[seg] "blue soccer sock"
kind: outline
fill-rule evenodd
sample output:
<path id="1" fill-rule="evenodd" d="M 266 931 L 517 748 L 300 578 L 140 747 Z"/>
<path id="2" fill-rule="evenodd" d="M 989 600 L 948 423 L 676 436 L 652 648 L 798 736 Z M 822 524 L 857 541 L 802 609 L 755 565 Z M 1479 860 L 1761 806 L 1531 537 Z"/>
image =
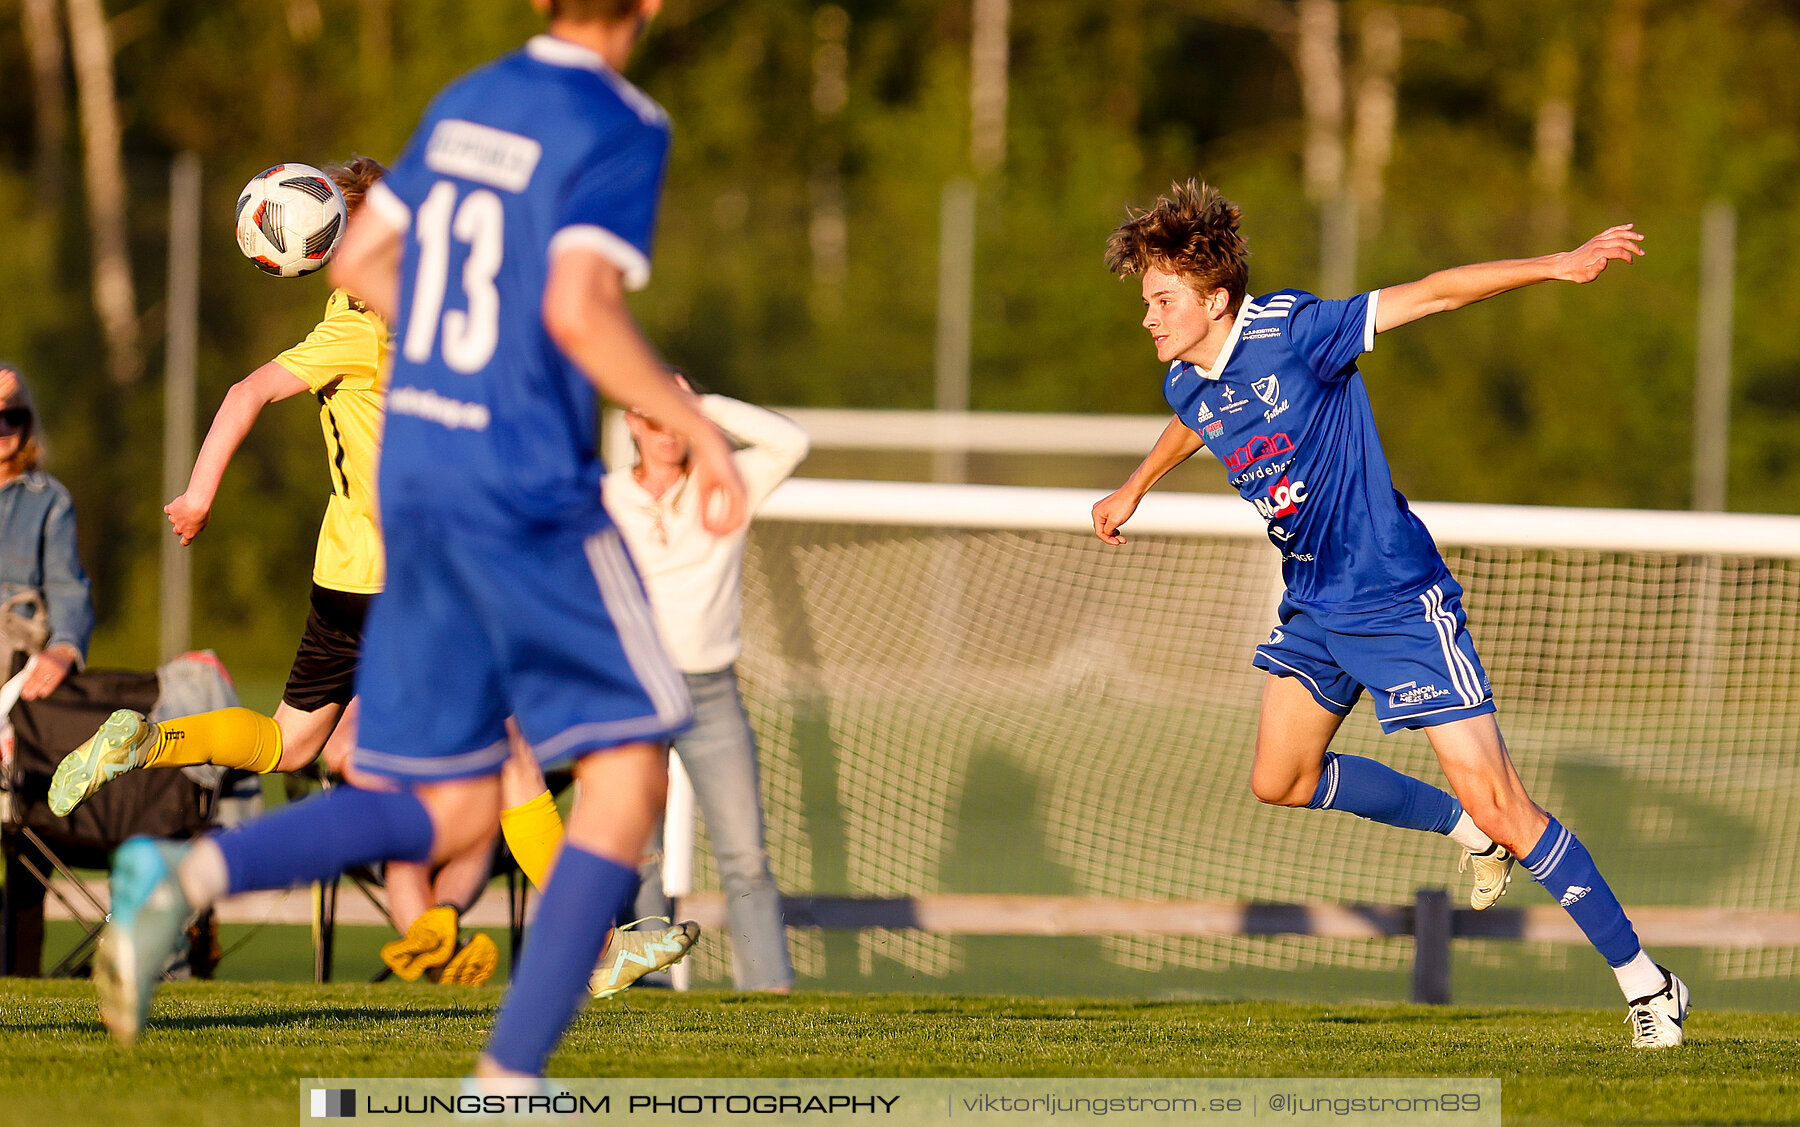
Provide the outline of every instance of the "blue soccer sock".
<path id="1" fill-rule="evenodd" d="M 611 923 L 637 886 L 636 872 L 565 840 L 526 940 L 513 980 L 485 1051 L 487 1056 L 507 1071 L 541 1076 L 550 1054 L 583 1001 L 586 984 L 601 953 Z"/>
<path id="2" fill-rule="evenodd" d="M 1642 948 L 1629 920 L 1583 844 L 1552 816 L 1543 835 L 1521 862 L 1541 884 L 1557 899 L 1612 968 L 1618 968 L 1632 962 Z"/>
<path id="3" fill-rule="evenodd" d="M 230 893 L 281 888 L 331 879 L 353 865 L 390 860 L 429 861 L 434 834 L 429 814 L 412 792 L 387 792 L 340 786 L 213 836 L 226 864 Z"/>
<path id="4" fill-rule="evenodd" d="M 1327 752 L 1320 780 L 1308 808 L 1342 810 L 1382 824 L 1448 835 L 1464 812 L 1459 801 L 1446 791 L 1396 771 L 1368 758 Z"/>

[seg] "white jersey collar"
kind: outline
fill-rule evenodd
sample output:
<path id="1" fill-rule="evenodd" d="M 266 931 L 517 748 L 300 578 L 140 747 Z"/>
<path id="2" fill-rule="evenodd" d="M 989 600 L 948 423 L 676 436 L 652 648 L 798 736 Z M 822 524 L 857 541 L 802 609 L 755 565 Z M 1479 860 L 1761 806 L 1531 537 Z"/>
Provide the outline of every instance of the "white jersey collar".
<path id="1" fill-rule="evenodd" d="M 1250 302 L 1247 298 L 1241 306 L 1232 328 L 1211 369 L 1203 368 L 1196 364 L 1189 364 L 1195 373 L 1204 378 L 1216 381 L 1220 379 L 1223 371 L 1230 359 L 1250 314 Z"/>
<path id="2" fill-rule="evenodd" d="M 598 53 L 589 48 L 546 34 L 538 34 L 527 41 L 523 49 L 533 59 L 547 64 L 589 70 L 602 76 L 644 123 L 652 125 L 666 124 L 667 115 L 655 101 L 619 73 Z"/>
<path id="3" fill-rule="evenodd" d="M 611 68 L 599 53 L 581 45 L 547 34 L 537 34 L 525 43 L 525 52 L 535 59 L 548 64 L 591 70 L 598 72 L 611 72 Z"/>

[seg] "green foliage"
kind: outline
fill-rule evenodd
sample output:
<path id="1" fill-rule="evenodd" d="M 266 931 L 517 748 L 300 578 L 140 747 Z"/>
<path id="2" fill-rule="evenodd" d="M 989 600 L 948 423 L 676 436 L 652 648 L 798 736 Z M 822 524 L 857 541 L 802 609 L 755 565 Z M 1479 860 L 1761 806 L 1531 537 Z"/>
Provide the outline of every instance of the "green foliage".
<path id="1" fill-rule="evenodd" d="M 1398 128 L 1380 227 L 1361 233 L 1359 285 L 1407 281 L 1445 265 L 1566 248 L 1607 223 L 1632 220 L 1649 235 L 1649 257 L 1586 288 L 1548 287 L 1385 336 L 1365 367 L 1401 488 L 1422 499 L 1677 507 L 1686 504 L 1700 209 L 1719 198 L 1740 210 L 1731 499 L 1734 509 L 1800 512 L 1800 286 L 1784 251 L 1799 232 L 1800 12 L 1761 0 L 1647 6 L 1635 65 L 1622 19 L 1634 6 L 1477 2 L 1452 6 L 1405 3 Z M 33 376 L 57 445 L 53 468 L 75 490 L 102 614 L 98 659 L 139 666 L 153 660 L 155 546 L 163 535 L 157 441 L 167 159 L 182 148 L 201 153 L 206 174 L 201 425 L 226 387 L 305 332 L 325 296 L 322 282 L 263 279 L 238 258 L 227 229 L 235 190 L 277 160 L 329 161 L 357 151 L 392 159 L 431 94 L 446 80 L 521 41 L 542 25 L 522 1 L 110 3 L 132 209 L 131 247 L 148 354 L 143 388 L 109 386 L 90 296 L 78 118 L 69 94 L 58 186 L 38 163 L 33 106 L 23 95 L 0 109 L 0 216 L 10 267 L 0 282 L 0 351 Z M 773 404 L 920 407 L 932 397 L 940 193 L 970 169 L 968 0 L 846 0 L 847 96 L 837 109 L 813 97 L 829 15 L 811 0 L 670 0 L 632 75 L 671 110 L 677 135 L 653 284 L 635 306 L 662 351 L 719 390 Z M 1227 0 L 1158 7 L 1141 0 L 1068 0 L 1013 12 L 1006 164 L 979 180 L 972 402 L 985 409 L 1152 412 L 1162 409 L 1134 286 L 1106 275 L 1099 254 L 1109 228 L 1176 178 L 1205 175 L 1245 207 L 1256 289 L 1318 283 L 1318 216 L 1300 190 L 1301 101 L 1285 47 Z M 299 400 L 273 408 L 237 458 L 213 526 L 196 546 L 201 640 L 252 672 L 284 666 L 297 623 L 324 483 L 311 410 Z M 1561 48 L 1574 59 L 1575 150 L 1565 197 L 1549 211 L 1530 170 L 1548 59 Z M 840 200 L 846 238 L 841 281 L 813 253 L 822 215 Z M 19 19 L 0 25 L 0 61 L 30 90 Z M 1357 5 L 1345 5 L 1347 58 L 1354 64 Z"/>

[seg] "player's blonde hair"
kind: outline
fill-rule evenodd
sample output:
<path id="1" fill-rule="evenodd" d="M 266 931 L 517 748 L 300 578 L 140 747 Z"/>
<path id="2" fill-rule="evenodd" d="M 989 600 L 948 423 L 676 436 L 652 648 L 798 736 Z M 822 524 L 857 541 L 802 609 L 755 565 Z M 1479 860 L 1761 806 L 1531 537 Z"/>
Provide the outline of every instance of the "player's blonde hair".
<path id="1" fill-rule="evenodd" d="M 1239 233 L 1241 210 L 1210 185 L 1192 179 L 1175 185 L 1148 210 L 1128 209 L 1128 220 L 1108 236 L 1105 261 L 1110 271 L 1124 277 L 1155 268 L 1177 276 L 1198 294 L 1204 295 L 1219 287 L 1227 290 L 1232 311 L 1239 308 L 1248 286 L 1247 243 Z"/>
<path id="2" fill-rule="evenodd" d="M 354 154 L 349 160 L 327 166 L 323 171 L 332 179 L 344 196 L 348 214 L 354 214 L 362 203 L 369 188 L 387 174 L 387 168 L 375 158 Z"/>

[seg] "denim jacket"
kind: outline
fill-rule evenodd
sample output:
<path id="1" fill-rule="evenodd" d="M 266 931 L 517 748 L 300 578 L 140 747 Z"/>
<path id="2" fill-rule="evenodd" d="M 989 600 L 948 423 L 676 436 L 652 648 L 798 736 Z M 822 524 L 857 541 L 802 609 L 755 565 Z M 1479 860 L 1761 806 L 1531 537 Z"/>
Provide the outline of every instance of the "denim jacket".
<path id="1" fill-rule="evenodd" d="M 63 643 L 74 645 L 84 664 L 95 620 L 89 581 L 78 556 L 75 517 L 71 496 L 65 485 L 40 469 L 33 469 L 0 487 L 0 602 L 28 589 L 41 592 L 48 612 L 50 632 L 47 646 Z"/>

